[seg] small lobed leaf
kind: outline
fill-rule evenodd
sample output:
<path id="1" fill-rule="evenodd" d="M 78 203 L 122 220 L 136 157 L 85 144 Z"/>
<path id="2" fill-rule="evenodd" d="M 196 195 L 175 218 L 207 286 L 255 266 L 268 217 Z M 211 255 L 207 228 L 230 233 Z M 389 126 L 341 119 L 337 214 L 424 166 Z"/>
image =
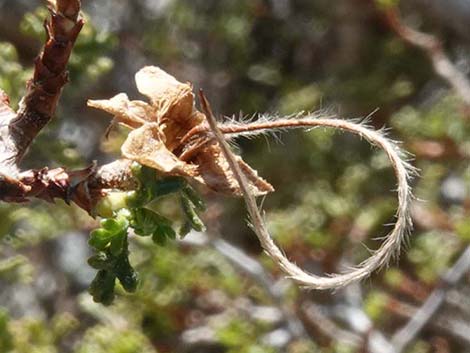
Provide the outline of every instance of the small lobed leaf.
<path id="1" fill-rule="evenodd" d="M 100 270 L 95 277 L 90 286 L 89 292 L 92 296 L 94 301 L 101 303 L 105 305 L 110 305 L 113 301 L 115 296 L 114 292 L 115 280 L 115 276 L 112 272 L 105 270 Z"/>
<path id="2" fill-rule="evenodd" d="M 112 261 L 105 252 L 98 252 L 98 253 L 90 257 L 87 262 L 93 268 L 99 270 L 109 269 L 112 265 Z"/>
<path id="3" fill-rule="evenodd" d="M 127 229 L 125 232 L 121 232 L 115 235 L 111 240 L 109 250 L 112 255 L 117 256 L 123 252 L 124 248 L 124 244 L 127 238 Z"/>
<path id="4" fill-rule="evenodd" d="M 164 217 L 151 210 L 144 208 L 138 208 L 133 211 L 133 219 L 131 224 L 134 229 L 135 233 L 142 236 L 148 236 L 153 234 L 157 230 L 160 225 L 165 226 L 171 227 L 171 221 Z"/>
<path id="5" fill-rule="evenodd" d="M 98 250 L 104 250 L 110 242 L 114 235 L 114 234 L 102 228 L 100 228 L 93 230 L 90 234 L 90 238 L 88 242 L 89 245 Z"/>
<path id="6" fill-rule="evenodd" d="M 199 217 L 196 211 L 196 207 L 190 199 L 184 195 L 181 195 L 180 201 L 181 200 L 182 209 L 190 224 L 192 229 L 193 229 L 200 232 L 205 230 L 205 228 L 204 224 L 200 218 Z"/>
<path id="7" fill-rule="evenodd" d="M 184 196 L 188 198 L 195 206 L 198 211 L 205 211 L 206 209 L 206 205 L 204 201 L 199 195 L 191 186 L 188 185 L 182 189 Z"/>
<path id="8" fill-rule="evenodd" d="M 165 245 L 168 239 L 172 239 L 172 240 L 176 239 L 176 233 L 171 226 L 164 224 L 159 224 L 157 228 L 152 235 L 152 239 L 154 243 L 161 246 Z"/>
<path id="9" fill-rule="evenodd" d="M 119 280 L 124 289 L 128 292 L 135 292 L 137 288 L 139 282 L 139 278 L 137 273 L 132 267 L 129 262 L 127 255 L 123 256 L 120 256 L 118 260 L 114 269 L 116 276 Z"/>

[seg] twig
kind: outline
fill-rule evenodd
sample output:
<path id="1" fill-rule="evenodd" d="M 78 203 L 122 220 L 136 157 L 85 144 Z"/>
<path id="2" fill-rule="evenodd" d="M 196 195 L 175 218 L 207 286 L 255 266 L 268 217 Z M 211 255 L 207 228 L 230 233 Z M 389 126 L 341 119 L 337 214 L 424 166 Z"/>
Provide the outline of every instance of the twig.
<path id="1" fill-rule="evenodd" d="M 453 286 L 457 284 L 470 269 L 470 246 L 469 246 L 450 269 L 446 272 L 442 278 L 441 284 L 435 289 L 421 307 L 416 312 L 408 323 L 394 334 L 391 341 L 398 353 L 404 350 L 409 343 L 414 339 L 432 318 L 444 302 L 446 297 L 447 291 Z"/>
<path id="2" fill-rule="evenodd" d="M 198 241 L 193 243 L 201 244 L 201 239 L 203 245 L 210 243 L 219 253 L 225 257 L 237 268 L 250 277 L 258 284 L 264 288 L 269 296 L 282 312 L 289 330 L 293 337 L 306 337 L 306 331 L 301 321 L 286 306 L 283 300 L 283 294 L 276 286 L 273 280 L 260 263 L 253 258 L 249 256 L 242 250 L 229 243 L 220 237 L 215 238 L 207 234 L 201 233 L 197 233 Z M 192 236 L 187 236 L 182 242 L 191 242 Z M 196 235 L 192 233 L 193 237 Z"/>
<path id="3" fill-rule="evenodd" d="M 0 139 L 2 146 L 0 150 L 0 166 L 8 166 L 10 176 L 14 176 L 18 164 L 21 160 L 29 146 L 40 131 L 52 118 L 55 112 L 62 88 L 68 82 L 68 74 L 66 68 L 73 46 L 84 22 L 79 16 L 80 0 L 58 0 L 49 2 L 50 18 L 45 24 L 47 37 L 46 43 L 41 53 L 35 62 L 34 74 L 27 86 L 27 92 L 22 99 L 17 113 L 4 116 L 1 122 Z M 7 175 L 7 171 L 2 169 L 3 173 Z M 7 102 L 3 101 L 4 107 Z"/>
<path id="4" fill-rule="evenodd" d="M 89 213 L 92 213 L 93 209 L 100 199 L 106 195 L 108 191 L 113 189 L 126 190 L 136 189 L 137 183 L 133 175 L 130 167 L 132 162 L 127 160 L 118 160 L 97 168 L 94 164 L 84 169 L 70 171 L 63 168 L 48 169 L 47 167 L 41 169 L 24 171 L 19 174 L 18 178 L 11 178 L 0 174 L 0 201 L 13 202 L 26 202 L 33 198 L 36 198 L 52 202 L 56 199 L 62 199 L 68 203 L 73 202 Z"/>
<path id="5" fill-rule="evenodd" d="M 399 15 L 397 10 L 393 8 L 385 11 L 385 17 L 389 26 L 393 29 L 395 33 L 408 43 L 419 48 L 424 51 L 432 62 L 435 72 L 450 85 L 453 89 L 461 98 L 466 105 L 470 106 L 470 82 L 464 73 L 463 73 L 453 64 L 444 51 L 442 43 L 435 37 L 429 34 L 418 31 L 409 27 L 400 21 Z"/>
<path id="6" fill-rule="evenodd" d="M 450 307 L 456 309 L 460 313 L 464 315 L 470 322 L 470 299 L 468 295 L 468 290 L 467 292 L 461 291 L 457 289 L 454 289 L 449 291 L 446 297 L 446 304 Z M 470 341 L 470 336 L 469 339 Z"/>
<path id="7" fill-rule="evenodd" d="M 217 124 L 207 100 L 201 90 L 200 95 L 201 105 L 208 121 L 210 128 L 219 144 L 241 188 L 252 223 L 252 227 L 265 251 L 278 265 L 285 273 L 295 281 L 308 289 L 325 289 L 338 288 L 367 277 L 375 270 L 388 263 L 390 259 L 399 249 L 402 241 L 410 228 L 411 224 L 409 208 L 410 204 L 411 192 L 408 182 L 409 172 L 407 165 L 401 158 L 401 153 L 398 147 L 381 134 L 368 128 L 363 125 L 348 121 L 336 119 L 324 119 L 313 117 L 309 117 L 290 119 L 282 119 L 258 123 L 248 123 L 242 126 L 233 126 L 232 131 L 238 133 L 252 133 L 280 128 L 297 128 L 330 127 L 352 132 L 365 138 L 370 142 L 384 149 L 392 163 L 398 182 L 398 202 L 397 221 L 393 230 L 378 250 L 358 267 L 346 273 L 322 277 L 305 272 L 287 258 L 274 242 L 266 227 L 253 194 L 249 190 L 248 185 L 238 165 L 237 161 Z M 227 125 L 222 129 L 227 132 Z"/>
<path id="8" fill-rule="evenodd" d="M 322 313 L 321 307 L 311 302 L 307 302 L 302 304 L 302 310 L 305 316 L 312 325 L 314 325 L 317 330 L 330 339 L 335 342 L 339 342 L 346 345 L 350 346 L 356 349 L 362 346 L 364 340 L 361 336 L 338 327 L 338 325 L 326 315 Z"/>
<path id="9" fill-rule="evenodd" d="M 470 342 L 470 337 L 468 334 L 470 331 L 470 324 L 467 319 L 460 318 L 452 312 L 444 312 L 442 313 L 436 313 L 428 323 L 430 328 L 439 333 L 446 332 L 458 339 L 463 343 L 468 345 Z M 413 318 L 420 308 L 394 299 L 388 299 L 391 301 L 387 305 L 387 309 L 392 313 L 408 319 Z"/>
<path id="10" fill-rule="evenodd" d="M 45 168 L 34 170 L 21 171 L 18 165 L 35 137 L 52 118 L 55 112 L 62 89 L 69 79 L 66 67 L 75 42 L 84 22 L 80 17 L 80 0 L 49 0 L 50 17 L 45 24 L 47 38 L 43 50 L 36 60 L 33 77 L 28 83 L 27 92 L 21 101 L 18 113 L 10 109 L 8 96 L 0 89 L 0 201 L 15 202 L 25 202 L 32 198 L 37 198 L 52 201 L 56 198 L 75 203 L 90 213 L 97 201 L 105 194 L 107 189 L 117 188 L 126 190 L 136 185 L 130 170 L 130 162 L 121 160 L 103 166 L 98 168 L 94 165 L 81 170 L 69 171 L 62 168 L 49 169 Z"/>
<path id="11" fill-rule="evenodd" d="M 362 346 L 364 351 L 372 353 L 395 353 L 394 348 L 386 336 L 382 332 L 375 328 L 375 324 L 364 309 L 364 299 L 362 291 L 362 286 L 357 282 L 345 288 L 342 292 L 344 296 L 343 304 L 338 304 L 333 307 L 333 314 L 336 318 L 341 320 L 348 325 L 351 330 L 363 338 L 363 342 Z M 342 262 L 350 266 L 349 256 L 344 257 Z"/>
<path id="12" fill-rule="evenodd" d="M 82 178 L 93 173 L 90 168 L 70 173 L 60 169 L 49 170 L 46 168 L 21 172 L 18 165 L 32 142 L 39 132 L 52 118 L 55 112 L 62 88 L 68 80 L 66 68 L 75 41 L 84 23 L 79 16 L 80 10 L 80 0 L 49 0 L 50 17 L 45 23 L 47 38 L 43 50 L 36 60 L 33 77 L 28 83 L 27 92 L 21 101 L 18 112 L 14 112 L 10 107 L 8 97 L 4 92 L 0 90 L 0 200 L 15 202 L 25 201 L 30 197 L 37 197 L 51 200 L 61 194 L 66 201 L 71 190 L 70 185 L 75 184 L 77 177 Z"/>

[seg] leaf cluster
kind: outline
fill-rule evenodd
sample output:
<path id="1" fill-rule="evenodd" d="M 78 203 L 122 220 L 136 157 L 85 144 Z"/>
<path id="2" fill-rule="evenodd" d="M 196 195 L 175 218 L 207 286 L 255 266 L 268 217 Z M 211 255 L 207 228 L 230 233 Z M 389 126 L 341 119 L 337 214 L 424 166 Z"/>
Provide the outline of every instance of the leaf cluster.
<path id="1" fill-rule="evenodd" d="M 133 168 L 133 172 L 140 184 L 137 190 L 126 194 L 123 204 L 127 206 L 112 212 L 112 216 L 101 220 L 99 228 L 95 229 L 90 233 L 89 244 L 97 252 L 88 259 L 88 264 L 98 271 L 90 286 L 89 291 L 95 301 L 108 305 L 112 303 L 115 297 L 114 289 L 117 278 L 125 291 L 130 293 L 135 292 L 139 282 L 139 275 L 129 262 L 129 243 L 128 239 L 129 231 L 133 229 L 133 234 L 143 237 L 150 237 L 155 244 L 163 246 L 170 240 L 176 240 L 177 234 L 171 220 L 145 206 L 158 198 L 172 194 L 178 194 L 185 219 L 179 231 L 180 236 L 185 236 L 191 229 L 202 231 L 206 228 L 197 213 L 205 210 L 204 202 L 193 188 L 181 177 L 164 177 L 158 179 L 154 170 L 135 164 Z"/>

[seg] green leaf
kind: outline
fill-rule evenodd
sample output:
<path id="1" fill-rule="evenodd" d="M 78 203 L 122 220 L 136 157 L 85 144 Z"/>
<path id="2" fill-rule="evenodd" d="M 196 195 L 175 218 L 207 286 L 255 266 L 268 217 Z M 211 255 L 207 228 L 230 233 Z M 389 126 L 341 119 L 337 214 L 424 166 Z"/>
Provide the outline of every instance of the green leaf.
<path id="1" fill-rule="evenodd" d="M 128 292 L 135 292 L 137 288 L 139 282 L 139 278 L 137 273 L 132 267 L 129 262 L 127 255 L 125 256 L 121 256 L 118 261 L 114 269 L 116 275 L 124 289 Z"/>
<path id="2" fill-rule="evenodd" d="M 160 232 L 167 238 L 174 240 L 176 239 L 176 233 L 174 229 L 169 225 L 165 224 L 160 224 L 158 228 L 159 233 Z"/>
<path id="3" fill-rule="evenodd" d="M 106 247 L 110 242 L 114 235 L 114 234 L 102 228 L 100 228 L 93 230 L 90 234 L 90 238 L 88 242 L 88 244 L 98 250 L 104 250 Z"/>
<path id="4" fill-rule="evenodd" d="M 152 234 L 152 240 L 156 245 L 163 246 L 166 244 L 167 240 L 168 239 L 164 236 L 165 235 L 157 231 Z"/>
<path id="5" fill-rule="evenodd" d="M 195 206 L 197 210 L 201 211 L 205 211 L 206 209 L 206 205 L 204 201 L 199 195 L 191 186 L 188 185 L 183 188 L 184 197 L 185 195 Z"/>
<path id="6" fill-rule="evenodd" d="M 161 246 L 165 245 L 168 239 L 172 240 L 176 239 L 176 233 L 173 228 L 169 225 L 161 223 L 162 224 L 159 224 L 157 228 L 152 235 L 152 239 L 154 243 Z"/>
<path id="7" fill-rule="evenodd" d="M 163 196 L 180 191 L 186 184 L 185 178 L 179 177 L 168 177 L 160 180 L 151 187 L 152 193 L 154 198 Z"/>
<path id="8" fill-rule="evenodd" d="M 184 195 L 182 195 L 181 198 L 181 202 L 183 211 L 191 225 L 191 227 L 195 230 L 200 232 L 205 230 L 205 227 L 202 221 L 199 217 L 195 209 L 196 207 L 190 199 Z"/>
<path id="9" fill-rule="evenodd" d="M 89 292 L 92 296 L 94 301 L 106 305 L 110 305 L 113 301 L 115 296 L 114 292 L 115 280 L 115 275 L 109 271 L 105 270 L 100 270 L 95 277 L 90 286 Z"/>
<path id="10" fill-rule="evenodd" d="M 100 252 L 90 257 L 87 262 L 92 267 L 98 270 L 109 269 L 112 265 L 111 261 L 112 261 L 105 252 Z"/>
<path id="11" fill-rule="evenodd" d="M 111 239 L 110 246 L 109 250 L 112 255 L 117 256 L 123 252 L 125 241 L 127 238 L 127 230 L 117 234 Z"/>
<path id="12" fill-rule="evenodd" d="M 123 217 L 116 217 L 118 218 L 113 218 L 103 219 L 101 222 L 101 227 L 113 234 L 116 234 L 123 231 L 123 230 L 127 230 L 128 226 L 128 221 Z"/>
<path id="13" fill-rule="evenodd" d="M 131 224 L 134 229 L 135 233 L 142 236 L 147 236 L 153 234 L 157 229 L 159 225 L 166 225 L 171 227 L 171 221 L 155 212 L 145 208 L 140 208 L 133 211 L 133 218 Z"/>
<path id="14" fill-rule="evenodd" d="M 157 180 L 156 177 L 156 172 L 154 169 L 143 166 L 137 163 L 134 163 L 131 168 L 134 176 L 139 180 L 140 186 L 138 191 L 129 195 L 127 202 L 132 207 L 141 207 L 150 202 L 154 199 L 163 196 L 180 191 L 186 184 L 185 178 L 179 177 L 167 177 Z"/>

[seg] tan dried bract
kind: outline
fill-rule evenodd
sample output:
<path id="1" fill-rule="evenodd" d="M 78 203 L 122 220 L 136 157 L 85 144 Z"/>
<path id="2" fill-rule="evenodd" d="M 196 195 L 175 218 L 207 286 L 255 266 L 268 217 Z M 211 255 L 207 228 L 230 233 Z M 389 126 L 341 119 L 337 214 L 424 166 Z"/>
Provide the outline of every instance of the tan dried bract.
<path id="1" fill-rule="evenodd" d="M 206 123 L 204 115 L 194 107 L 194 96 L 191 84 L 179 82 L 172 76 L 157 67 L 149 66 L 142 69 L 135 75 L 138 91 L 148 97 L 151 103 L 135 100 L 129 100 L 126 94 L 122 93 L 108 100 L 89 100 L 88 105 L 105 111 L 114 115 L 117 122 L 132 129 L 121 148 L 122 155 L 126 158 L 155 169 L 162 174 L 184 176 L 201 184 L 214 191 L 230 195 L 241 196 L 241 190 L 218 144 L 204 127 Z M 238 156 L 238 162 L 249 183 L 250 188 L 255 195 L 263 195 L 274 190 L 273 187 L 261 177 Z M 190 138 L 184 138 L 191 131 L 198 130 L 198 126 L 202 132 Z"/>

